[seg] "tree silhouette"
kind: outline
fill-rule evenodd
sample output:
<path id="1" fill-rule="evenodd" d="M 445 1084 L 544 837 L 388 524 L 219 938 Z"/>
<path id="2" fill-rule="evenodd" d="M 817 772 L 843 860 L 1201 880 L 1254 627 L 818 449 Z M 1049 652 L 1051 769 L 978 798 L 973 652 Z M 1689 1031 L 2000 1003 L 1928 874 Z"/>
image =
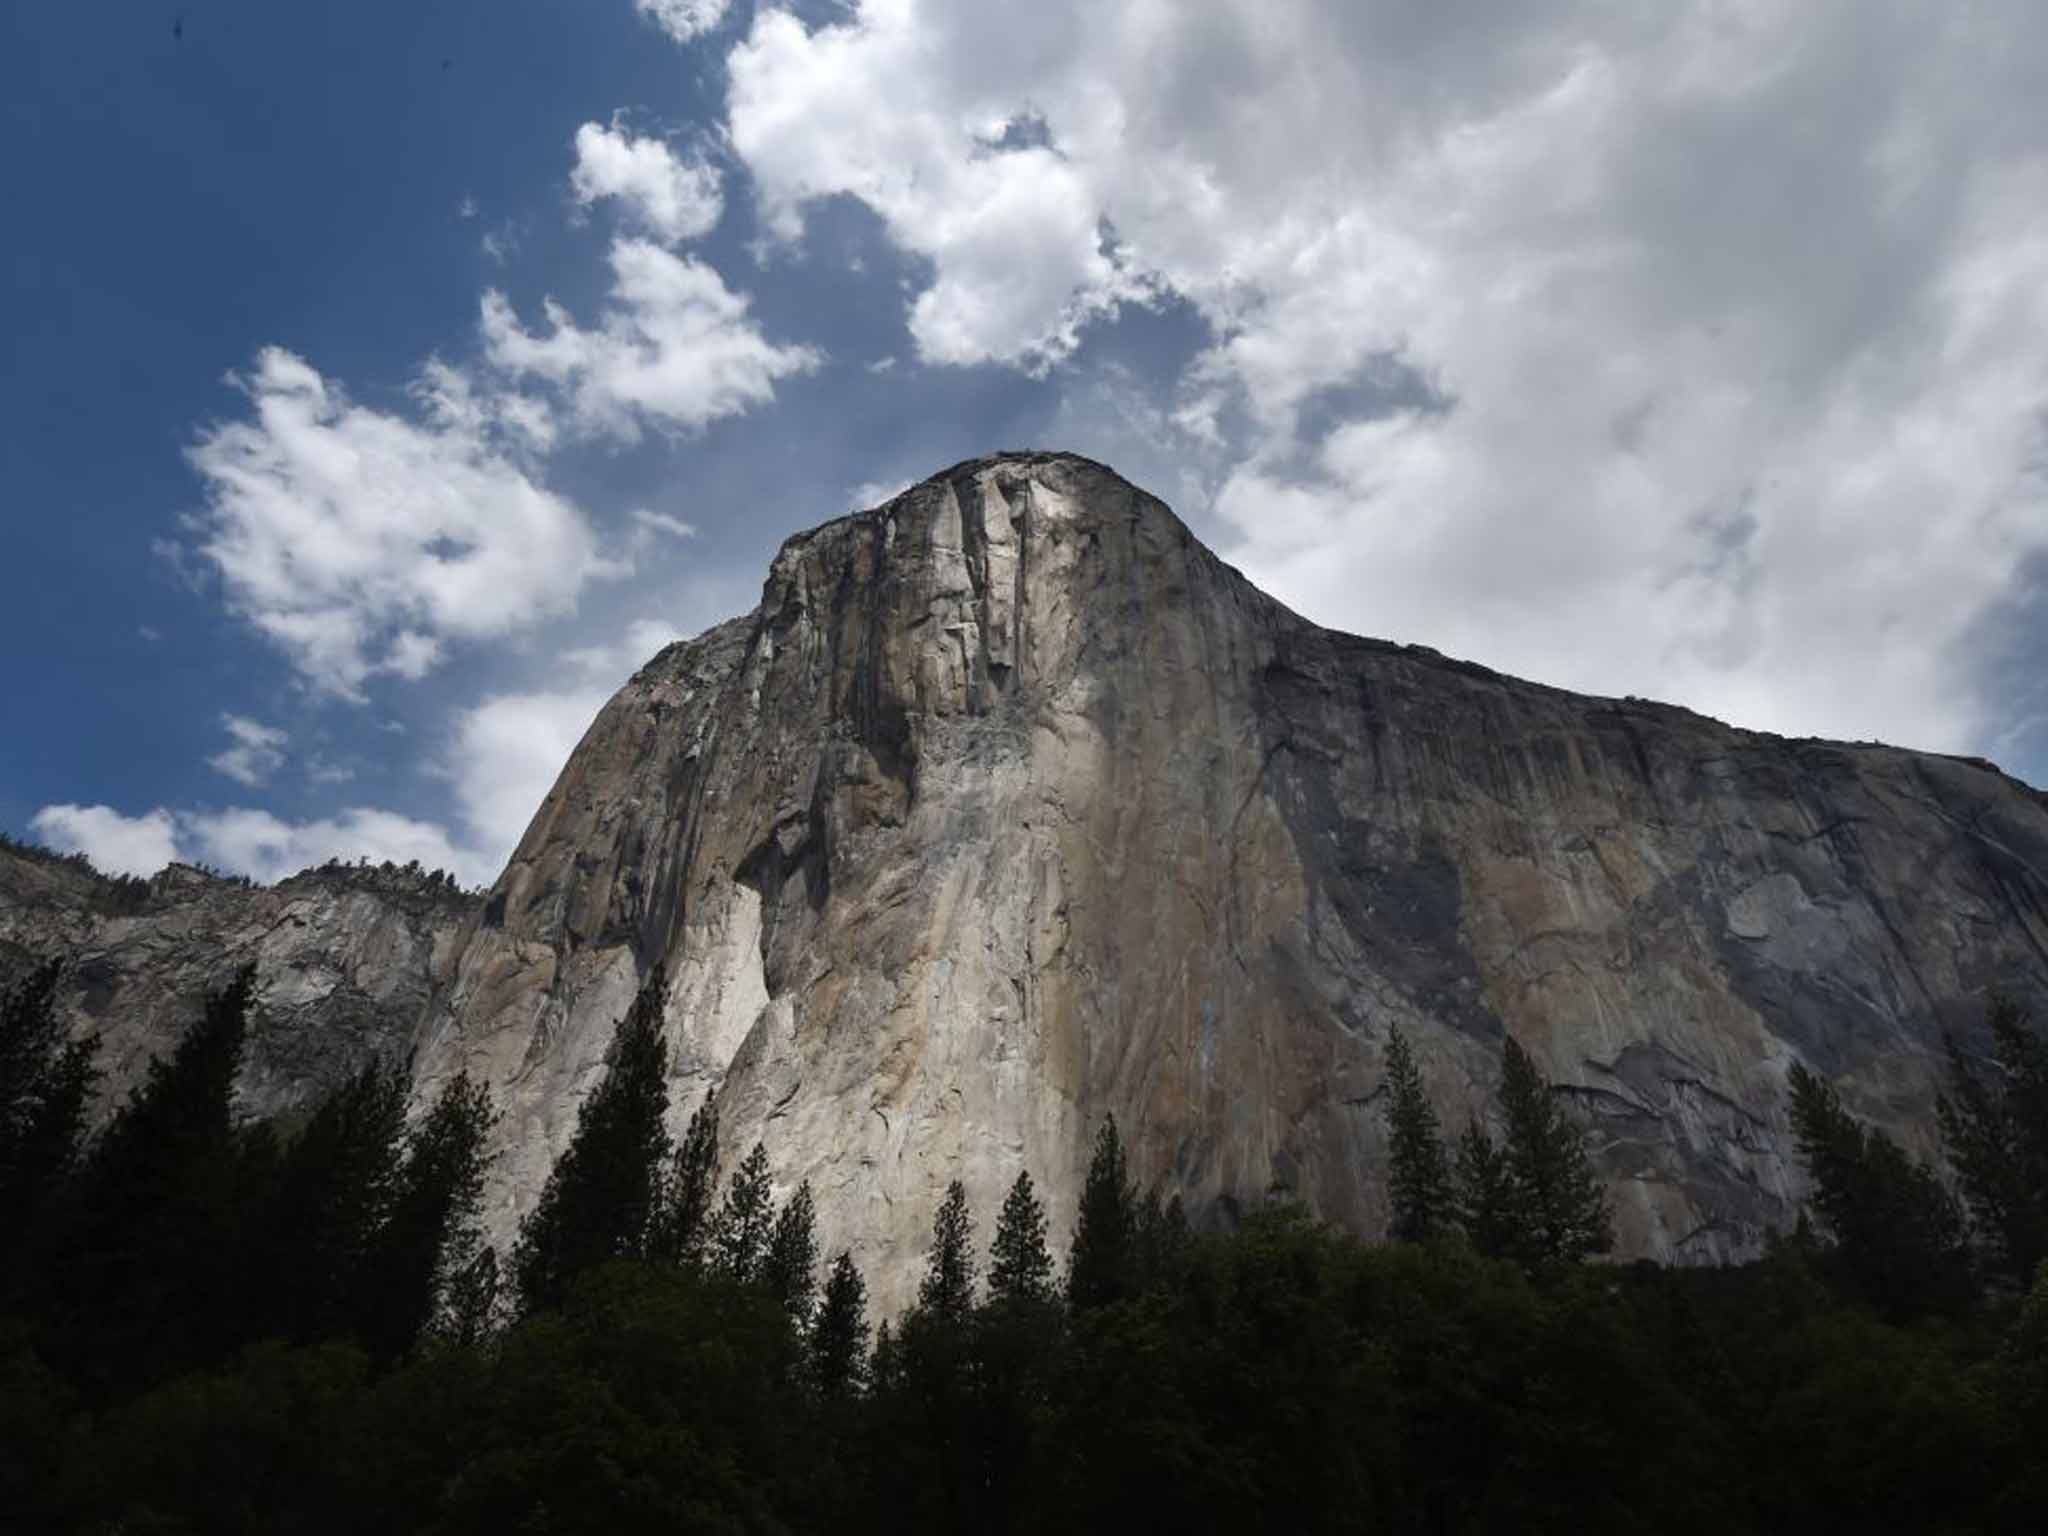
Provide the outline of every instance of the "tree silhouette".
<path id="1" fill-rule="evenodd" d="M 1390 1031 L 1387 1052 L 1388 1114 L 1390 1145 L 1391 1236 L 1400 1241 L 1422 1242 L 1450 1225 L 1455 1217 L 1455 1187 L 1438 1120 L 1405 1037 L 1397 1026 Z"/>
<path id="2" fill-rule="evenodd" d="M 1047 1220 L 1028 1171 L 1020 1171 L 1000 1210 L 991 1252 L 989 1291 L 992 1302 L 1017 1304 L 1042 1302 L 1051 1298 L 1053 1287 L 1053 1261 L 1047 1246 Z"/>
<path id="3" fill-rule="evenodd" d="M 759 1277 L 770 1234 L 773 1215 L 770 1170 L 764 1144 L 757 1142 L 732 1176 L 724 1202 L 713 1220 L 710 1237 L 710 1249 L 716 1269 L 727 1278 L 742 1285 L 753 1283 Z"/>
<path id="4" fill-rule="evenodd" d="M 521 1308 L 528 1311 L 559 1303 L 572 1276 L 607 1259 L 643 1256 L 654 1221 L 659 1174 L 670 1149 L 667 1131 L 666 1047 L 661 1034 L 666 974 L 657 963 L 613 1035 L 604 1077 L 581 1104 L 573 1137 L 555 1165 L 521 1231 L 512 1261 Z"/>
<path id="5" fill-rule="evenodd" d="M 1124 1158 L 1114 1115 L 1108 1117 L 1099 1133 L 1083 1187 L 1069 1259 L 1067 1290 L 1069 1304 L 1076 1310 L 1105 1305 L 1128 1294 L 1132 1287 L 1135 1193 L 1127 1177 Z"/>
<path id="6" fill-rule="evenodd" d="M 1572 1262 L 1610 1249 L 1612 1240 L 1606 1196 L 1586 1154 L 1582 1132 L 1561 1110 L 1530 1057 L 1511 1037 L 1504 1044 L 1501 1099 L 1506 1125 L 1506 1151 L 1525 1258 L 1537 1262 Z"/>
<path id="7" fill-rule="evenodd" d="M 777 1217 L 766 1247 L 761 1271 L 764 1287 L 785 1311 L 799 1330 L 808 1325 L 815 1288 L 816 1251 L 814 1205 L 811 1188 L 807 1180 L 798 1189 Z"/>
<path id="8" fill-rule="evenodd" d="M 813 1379 L 821 1392 L 831 1397 L 860 1390 L 865 1380 L 868 1325 L 866 1318 L 866 1285 L 848 1252 L 842 1251 L 832 1264 L 809 1339 Z"/>
<path id="9" fill-rule="evenodd" d="M 963 1320 L 972 1308 L 975 1264 L 971 1245 L 973 1225 L 963 1182 L 955 1180 L 949 1184 L 945 1197 L 934 1216 L 932 1247 L 919 1294 L 919 1306 L 932 1316 L 953 1321 Z"/>

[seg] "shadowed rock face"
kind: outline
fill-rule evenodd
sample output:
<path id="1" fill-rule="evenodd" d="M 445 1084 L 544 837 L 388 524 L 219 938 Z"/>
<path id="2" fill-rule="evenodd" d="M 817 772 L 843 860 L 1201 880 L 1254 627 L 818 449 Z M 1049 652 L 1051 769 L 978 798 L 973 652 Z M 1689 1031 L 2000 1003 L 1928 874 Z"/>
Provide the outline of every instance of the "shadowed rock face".
<path id="1" fill-rule="evenodd" d="M 986 1226 L 1015 1173 L 1028 1166 L 1067 1231 L 1094 1129 L 1114 1111 L 1140 1177 L 1214 1215 L 1282 1188 L 1368 1233 L 1385 1221 L 1382 1052 L 1391 1025 L 1407 1032 L 1451 1129 L 1486 1109 L 1505 1033 L 1526 1045 L 1591 1128 L 1627 1254 L 1701 1260 L 1750 1254 L 1799 1193 L 1783 1080 L 1798 1060 L 1834 1079 L 1852 1107 L 1929 1153 L 1942 1027 L 1974 1025 L 1983 987 L 2048 983 L 2048 813 L 2040 796 L 1978 762 L 1740 732 L 1671 707 L 1567 695 L 1413 649 L 1322 631 L 1259 593 L 1195 541 L 1165 506 L 1094 463 L 1063 455 L 1009 455 L 969 463 L 783 546 L 755 612 L 660 653 L 602 710 L 438 980 L 417 1040 L 421 1095 L 464 1066 L 486 1077 L 506 1108 L 492 1219 L 502 1237 L 532 1201 L 642 974 L 666 961 L 678 1128 L 707 1090 L 718 1095 L 728 1162 L 764 1139 L 782 1189 L 812 1182 L 826 1253 L 850 1243 L 885 1309 L 911 1295 L 938 1195 L 959 1177 Z"/>
<path id="2" fill-rule="evenodd" d="M 475 899 L 397 871 L 340 868 L 310 871 L 266 888 L 174 864 L 140 891 L 75 867 L 0 848 L 0 971 L 52 957 L 66 961 L 58 997 L 73 1032 L 99 1038 L 98 1114 L 110 1113 L 145 1078 L 151 1058 L 168 1055 L 214 991 L 247 962 L 257 966 L 257 1004 L 237 1090 L 239 1111 L 251 1117 L 294 1116 L 373 1059 L 402 1065 L 430 995 L 437 960 L 445 971 Z"/>

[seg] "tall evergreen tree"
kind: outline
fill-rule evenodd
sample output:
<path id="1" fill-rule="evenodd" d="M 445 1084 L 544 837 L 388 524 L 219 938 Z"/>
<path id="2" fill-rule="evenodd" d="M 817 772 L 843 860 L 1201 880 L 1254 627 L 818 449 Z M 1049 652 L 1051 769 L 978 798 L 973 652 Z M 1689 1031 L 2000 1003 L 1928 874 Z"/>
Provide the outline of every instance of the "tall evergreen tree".
<path id="1" fill-rule="evenodd" d="M 1573 1262 L 1608 1250 L 1612 1243 L 1610 1214 L 1604 1190 L 1593 1171 L 1579 1129 L 1562 1111 L 1528 1054 L 1510 1037 L 1504 1047 L 1501 1099 L 1506 1125 L 1506 1152 L 1527 1248 L 1526 1258 L 1535 1262 Z"/>
<path id="2" fill-rule="evenodd" d="M 767 1244 L 761 1270 L 764 1287 L 781 1306 L 800 1330 L 808 1324 L 815 1290 L 816 1247 L 814 1202 L 810 1184 L 805 1180 L 778 1215 Z"/>
<path id="3" fill-rule="evenodd" d="M 6 1253 L 23 1256 L 33 1253 L 42 1221 L 77 1160 L 83 1137 L 85 1107 L 96 1075 L 92 1040 L 67 1041 L 55 1004 L 61 965 L 52 961 L 25 974 L 0 993 L 0 1232 L 7 1234 Z"/>
<path id="4" fill-rule="evenodd" d="M 501 1281 L 495 1246 L 485 1245 L 449 1274 L 432 1325 L 434 1334 L 463 1349 L 474 1349 L 498 1326 L 501 1303 Z"/>
<path id="5" fill-rule="evenodd" d="M 726 1196 L 711 1225 L 709 1247 L 714 1266 L 725 1277 L 744 1286 L 759 1279 L 773 1220 L 772 1189 L 768 1160 L 764 1145 L 758 1141 L 731 1177 Z"/>
<path id="6" fill-rule="evenodd" d="M 718 1159 L 718 1112 L 710 1092 L 693 1114 L 682 1143 L 677 1150 L 663 1190 L 663 1208 L 653 1255 L 663 1261 L 694 1266 L 701 1261 L 710 1229 Z"/>
<path id="7" fill-rule="evenodd" d="M 1390 1031 L 1387 1053 L 1388 1111 L 1390 1150 L 1391 1235 L 1398 1241 L 1421 1242 L 1450 1226 L 1455 1216 L 1455 1187 L 1439 1124 L 1406 1037 L 1397 1026 Z"/>
<path id="8" fill-rule="evenodd" d="M 491 1299 L 484 1316 L 495 1306 L 499 1279 L 495 1250 L 481 1270 L 479 1217 L 486 1164 L 485 1146 L 497 1116 L 487 1088 L 463 1072 L 449 1081 L 406 1142 L 389 1215 L 378 1235 L 368 1280 L 360 1302 L 361 1332 L 373 1351 L 386 1359 L 405 1353 L 441 1313 L 476 1312 L 476 1294 L 487 1278 Z M 458 1337 L 467 1324 L 453 1324 Z"/>
<path id="9" fill-rule="evenodd" d="M 975 1264 L 972 1248 L 972 1221 L 963 1182 L 955 1180 L 949 1184 L 946 1195 L 934 1216 L 932 1249 L 928 1257 L 927 1271 L 919 1291 L 919 1306 L 930 1316 L 953 1321 L 963 1320 L 972 1308 Z"/>
<path id="10" fill-rule="evenodd" d="M 1995 997 L 1988 1008 L 1994 1055 L 1986 1070 L 1968 1060 L 1953 1037 L 1948 1042 L 1950 1069 L 1948 1090 L 1937 1103 L 1946 1153 L 1995 1267 L 2017 1285 L 2026 1286 L 2048 1253 L 2048 1042 L 2030 1028 L 2024 1014 L 2009 998 Z"/>
<path id="11" fill-rule="evenodd" d="M 1132 1288 L 1136 1194 L 1127 1176 L 1122 1148 L 1114 1116 L 1109 1117 L 1100 1131 L 1084 1183 L 1069 1258 L 1067 1289 L 1069 1303 L 1076 1311 L 1104 1305 L 1128 1295 Z"/>
<path id="12" fill-rule="evenodd" d="M 530 1311 L 558 1303 L 575 1274 L 610 1259 L 644 1256 L 656 1212 L 656 1194 L 661 1171 L 670 1149 L 665 1127 L 667 1050 L 662 1034 L 666 973 L 657 963 L 615 1031 L 608 1054 L 606 1075 L 580 1106 L 576 1128 L 522 1228 L 511 1262 L 522 1309 Z"/>
<path id="13" fill-rule="evenodd" d="M 392 1212 L 400 1169 L 405 1087 L 400 1075 L 374 1062 L 329 1094 L 283 1155 L 258 1241 L 269 1257 L 264 1267 L 267 1309 L 285 1336 L 307 1342 L 351 1332 L 370 1279 L 376 1244 Z"/>
<path id="14" fill-rule="evenodd" d="M 1041 1303 L 1050 1299 L 1053 1289 L 1053 1261 L 1047 1246 L 1047 1220 L 1028 1171 L 1020 1171 L 1001 1207 L 991 1251 L 989 1292 L 992 1302 L 1016 1305 Z"/>
<path id="15" fill-rule="evenodd" d="M 1790 1075 L 1793 1120 L 1800 1153 L 1814 1185 L 1814 1205 L 1849 1286 L 1880 1310 L 1896 1318 L 1956 1309 L 1967 1300 L 1971 1286 L 1962 1212 L 1936 1176 L 1880 1131 L 1866 1128 L 1846 1111 L 1832 1085 L 1795 1063 Z"/>
<path id="16" fill-rule="evenodd" d="M 861 1390 L 866 1376 L 867 1321 L 865 1284 L 848 1251 L 842 1251 L 832 1264 L 810 1335 L 810 1354 L 813 1379 L 821 1392 L 832 1397 Z"/>
<path id="17" fill-rule="evenodd" d="M 208 1003 L 168 1059 L 152 1060 L 147 1075 L 90 1151 L 81 1173 L 76 1212 L 50 1277 L 60 1289 L 56 1304 L 83 1325 L 76 1336 L 93 1376 L 139 1380 L 221 1353 L 246 1331 L 250 1300 L 239 1203 L 243 1162 L 232 1114 L 232 1090 L 244 1050 L 254 992 L 254 966 L 246 964 Z"/>
<path id="18" fill-rule="evenodd" d="M 1520 1257 L 1528 1248 L 1525 1224 L 1506 1155 L 1477 1120 L 1470 1122 L 1460 1141 L 1457 1164 L 1458 1218 L 1465 1235 L 1478 1252 L 1492 1258 Z"/>

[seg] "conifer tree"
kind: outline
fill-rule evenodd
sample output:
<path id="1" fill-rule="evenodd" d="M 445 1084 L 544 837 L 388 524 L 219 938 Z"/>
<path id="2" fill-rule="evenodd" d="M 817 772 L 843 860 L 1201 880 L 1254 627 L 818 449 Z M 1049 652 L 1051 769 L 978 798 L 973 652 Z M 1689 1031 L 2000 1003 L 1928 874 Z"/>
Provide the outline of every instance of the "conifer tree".
<path id="1" fill-rule="evenodd" d="M 1537 1262 L 1572 1262 L 1609 1250 L 1612 1242 L 1609 1210 L 1603 1189 L 1589 1162 L 1580 1130 L 1561 1110 L 1528 1054 L 1511 1038 L 1505 1040 L 1501 1100 L 1506 1126 L 1506 1153 L 1528 1261 Z"/>
<path id="2" fill-rule="evenodd" d="M 1175 1283 L 1190 1239 L 1183 1201 L 1179 1193 L 1162 1203 L 1156 1190 L 1139 1203 L 1134 1214 L 1132 1282 L 1134 1292 L 1140 1293 Z"/>
<path id="3" fill-rule="evenodd" d="M 765 1289 L 782 1307 L 799 1330 L 808 1323 L 815 1289 L 816 1248 L 814 1203 L 810 1185 L 805 1180 L 777 1217 L 762 1261 L 762 1278 Z"/>
<path id="4" fill-rule="evenodd" d="M 495 1247 L 486 1244 L 450 1275 L 433 1326 L 434 1334 L 463 1349 L 474 1349 L 498 1327 L 501 1283 Z"/>
<path id="5" fill-rule="evenodd" d="M 1469 1123 L 1460 1141 L 1457 1166 L 1458 1218 L 1468 1240 L 1479 1253 L 1492 1258 L 1519 1256 L 1527 1247 L 1526 1236 L 1506 1155 L 1476 1120 Z"/>
<path id="6" fill-rule="evenodd" d="M 480 1315 L 487 1317 L 496 1303 L 500 1283 L 495 1249 L 479 1252 L 479 1216 L 486 1164 L 485 1145 L 497 1117 L 487 1088 L 462 1072 L 447 1083 L 422 1121 L 406 1139 L 389 1216 L 377 1238 L 369 1281 L 360 1302 L 362 1336 L 373 1352 L 389 1359 L 405 1352 L 443 1311 L 456 1316 L 455 1332 L 462 1333 L 460 1314 L 477 1312 L 476 1295 L 487 1279 L 490 1298 Z"/>
<path id="7" fill-rule="evenodd" d="M 975 1264 L 972 1249 L 972 1221 L 963 1182 L 955 1180 L 950 1183 L 945 1196 L 933 1219 L 933 1244 L 919 1294 L 919 1307 L 932 1316 L 951 1321 L 963 1320 L 972 1308 Z"/>
<path id="8" fill-rule="evenodd" d="M 1435 1110 L 1429 1100 L 1409 1044 L 1398 1026 L 1390 1031 L 1387 1053 L 1388 1111 L 1390 1150 L 1391 1235 L 1396 1241 L 1421 1242 L 1447 1228 L 1455 1217 L 1455 1192 L 1450 1163 Z"/>
<path id="9" fill-rule="evenodd" d="M 710 1229 L 718 1159 L 718 1112 L 710 1092 L 695 1111 L 665 1181 L 662 1215 L 652 1255 L 667 1262 L 693 1266 L 700 1262 Z"/>
<path id="10" fill-rule="evenodd" d="M 580 1106 L 576 1128 L 523 1227 L 511 1261 L 522 1310 L 530 1311 L 558 1303 L 575 1274 L 612 1258 L 644 1257 L 656 1209 L 657 1182 L 670 1149 L 667 1131 L 666 1047 L 661 1035 L 666 975 L 657 963 L 615 1032 L 608 1054 L 606 1075 Z"/>
<path id="11" fill-rule="evenodd" d="M 405 1090 L 401 1077 L 379 1063 L 371 1063 L 327 1096 L 295 1140 L 284 1151 L 259 1239 L 270 1259 L 264 1267 L 267 1307 L 287 1337 L 308 1341 L 342 1335 L 355 1325 L 359 1302 L 369 1287 L 375 1247 L 393 1210 L 400 1169 Z"/>
<path id="12" fill-rule="evenodd" d="M 1001 1207 L 991 1251 L 989 1291 L 992 1302 L 1015 1305 L 1038 1304 L 1050 1299 L 1053 1287 L 1053 1262 L 1047 1246 L 1047 1220 L 1028 1171 L 1021 1171 Z"/>
<path id="13" fill-rule="evenodd" d="M 244 1049 L 254 991 L 254 966 L 245 964 L 209 1002 L 168 1059 L 154 1059 L 145 1078 L 91 1150 L 81 1174 L 77 1213 L 51 1277 L 60 1289 L 59 1306 L 88 1321 L 81 1342 L 99 1370 L 137 1380 L 224 1351 L 247 1326 L 247 1287 L 238 1208 L 241 1161 L 232 1113 L 232 1091 Z"/>
<path id="14" fill-rule="evenodd" d="M 77 1160 L 83 1136 L 85 1106 L 97 1075 L 92 1040 L 67 1041 L 55 1004 L 61 965 L 52 961 L 25 974 L 0 993 L 0 1232 L 6 1233 L 9 1256 L 27 1256 L 34 1246 L 39 1226 Z"/>
<path id="15" fill-rule="evenodd" d="M 1846 1111 L 1832 1085 L 1795 1064 L 1790 1074 L 1793 1120 L 1800 1153 L 1814 1185 L 1814 1204 L 1823 1228 L 1833 1241 L 1846 1282 L 1879 1309 L 1896 1319 L 1957 1308 L 1967 1300 L 1971 1283 L 1961 1210 L 1937 1178 L 1880 1131 L 1865 1128 Z"/>
<path id="16" fill-rule="evenodd" d="M 865 1283 L 848 1252 L 842 1251 L 832 1264 L 810 1335 L 810 1354 L 813 1379 L 823 1394 L 836 1396 L 859 1391 L 865 1382 L 867 1334 Z"/>
<path id="17" fill-rule="evenodd" d="M 773 1219 L 772 1190 L 768 1160 L 764 1145 L 758 1141 L 729 1180 L 727 1195 L 712 1224 L 709 1244 L 715 1268 L 725 1277 L 744 1286 L 759 1279 Z"/>
<path id="18" fill-rule="evenodd" d="M 1937 1105 L 1946 1153 L 1995 1267 L 2015 1283 L 2024 1287 L 2048 1253 L 2048 1042 L 2030 1029 L 2023 1013 L 2009 998 L 1994 997 L 1988 1012 L 1994 1052 L 1987 1072 L 1968 1062 L 1954 1038 L 1949 1039 L 1949 1087 Z"/>
<path id="19" fill-rule="evenodd" d="M 1132 1287 L 1135 1193 L 1126 1174 L 1124 1158 L 1115 1120 L 1111 1115 L 1100 1130 L 1083 1187 L 1069 1259 L 1067 1290 L 1069 1305 L 1078 1310 L 1105 1305 L 1128 1295 Z"/>

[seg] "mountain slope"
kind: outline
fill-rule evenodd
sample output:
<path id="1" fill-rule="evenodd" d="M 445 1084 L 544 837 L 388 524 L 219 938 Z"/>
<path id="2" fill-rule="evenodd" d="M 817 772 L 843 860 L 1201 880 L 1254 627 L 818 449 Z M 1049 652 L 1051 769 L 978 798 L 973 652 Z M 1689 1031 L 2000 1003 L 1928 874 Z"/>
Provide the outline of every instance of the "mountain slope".
<path id="1" fill-rule="evenodd" d="M 759 1135 L 783 1188 L 813 1182 L 825 1252 L 850 1242 L 886 1307 L 908 1298 L 939 1192 L 961 1177 L 985 1225 L 1020 1166 L 1047 1190 L 1055 1232 L 1069 1224 L 1088 1144 L 1103 1115 L 1117 1114 L 1138 1175 L 1215 1214 L 1282 1188 L 1367 1231 L 1383 1222 L 1382 1048 L 1390 1025 L 1406 1030 L 1452 1128 L 1488 1104 L 1504 1031 L 1526 1045 L 1593 1130 L 1625 1253 L 1698 1260 L 1751 1253 L 1799 1193 L 1782 1083 L 1794 1060 L 1826 1073 L 1855 1108 L 1927 1151 L 1943 1026 L 1973 1026 L 1984 986 L 2048 983 L 2048 813 L 2040 796 L 1978 762 L 1745 733 L 1667 706 L 1572 696 L 1435 655 L 1318 629 L 1261 594 L 1201 546 L 1165 506 L 1088 460 L 1030 453 L 973 461 L 783 546 L 756 611 L 658 655 L 600 712 L 438 981 L 417 1042 L 422 1093 L 462 1066 L 483 1074 L 506 1105 L 492 1219 L 507 1234 L 538 1188 L 641 975 L 667 962 L 678 1123 L 715 1088 L 732 1161 Z"/>

